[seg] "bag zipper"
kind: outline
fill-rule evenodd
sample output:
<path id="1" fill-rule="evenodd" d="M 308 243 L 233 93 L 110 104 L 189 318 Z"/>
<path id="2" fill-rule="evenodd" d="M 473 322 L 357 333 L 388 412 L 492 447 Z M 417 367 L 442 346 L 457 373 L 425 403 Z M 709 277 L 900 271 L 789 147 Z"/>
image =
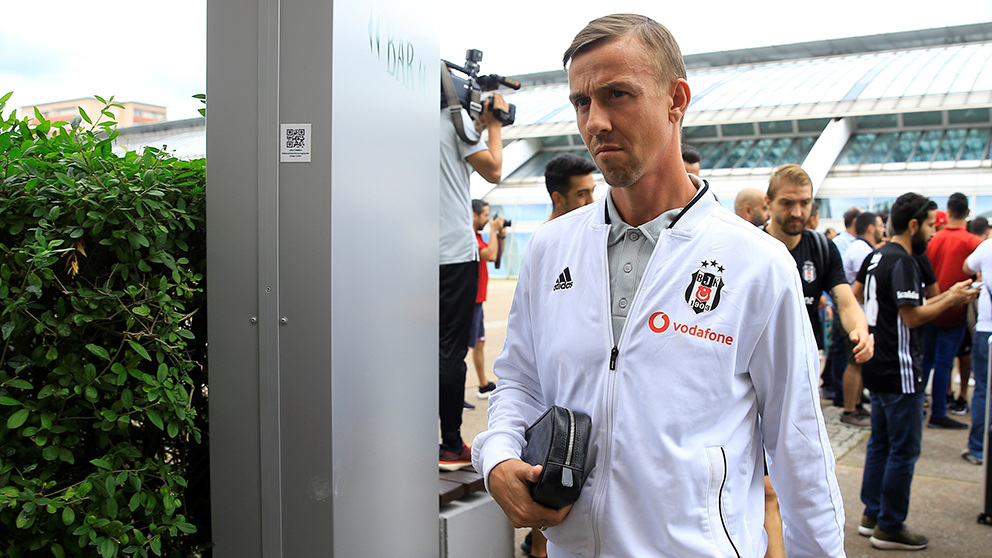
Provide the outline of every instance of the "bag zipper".
<path id="1" fill-rule="evenodd" d="M 571 488 L 574 483 L 572 471 L 570 467 L 574 448 L 575 434 L 575 424 L 574 413 L 570 408 L 565 408 L 568 414 L 569 430 L 567 451 L 562 472 L 562 486 Z"/>

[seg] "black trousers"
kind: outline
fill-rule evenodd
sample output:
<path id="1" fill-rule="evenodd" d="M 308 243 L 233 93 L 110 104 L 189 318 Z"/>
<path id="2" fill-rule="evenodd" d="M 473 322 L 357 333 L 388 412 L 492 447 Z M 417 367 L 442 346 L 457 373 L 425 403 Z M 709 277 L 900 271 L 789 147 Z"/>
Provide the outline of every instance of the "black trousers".
<path id="1" fill-rule="evenodd" d="M 439 340 L 440 344 L 439 365 L 439 413 L 442 441 L 441 450 L 460 452 L 463 442 L 460 434 L 467 367 L 465 361 L 468 349 L 469 334 L 478 287 L 479 261 L 441 265 L 439 275 Z"/>

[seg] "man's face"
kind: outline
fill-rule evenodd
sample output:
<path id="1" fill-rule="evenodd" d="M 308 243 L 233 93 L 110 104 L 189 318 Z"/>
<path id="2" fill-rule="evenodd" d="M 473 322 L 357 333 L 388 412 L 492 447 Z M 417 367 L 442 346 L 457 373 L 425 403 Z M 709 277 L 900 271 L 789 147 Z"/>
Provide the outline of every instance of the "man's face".
<path id="1" fill-rule="evenodd" d="M 936 218 L 934 209 L 927 212 L 927 218 L 923 221 L 919 228 L 912 238 L 912 243 L 913 253 L 918 255 L 925 253 L 929 242 L 935 232 L 935 224 Z"/>
<path id="2" fill-rule="evenodd" d="M 481 231 L 489 221 L 490 207 L 487 205 L 483 207 L 482 213 L 474 214 L 474 223 L 476 230 Z"/>
<path id="3" fill-rule="evenodd" d="M 879 245 L 884 241 L 885 225 L 883 222 L 881 217 L 876 216 L 876 220 L 874 234 L 874 239 L 875 245 Z"/>
<path id="4" fill-rule="evenodd" d="M 784 233 L 791 235 L 797 235 L 801 234 L 810 217 L 812 208 L 812 186 L 801 186 L 784 182 L 779 188 L 775 198 L 770 203 L 771 218 Z"/>
<path id="5" fill-rule="evenodd" d="M 687 87 L 682 79 L 660 88 L 656 75 L 656 66 L 639 40 L 633 37 L 622 37 L 580 53 L 573 58 L 569 70 L 570 99 L 575 109 L 579 131 L 588 149 L 608 184 L 615 187 L 628 187 L 646 176 L 654 176 L 662 183 L 666 154 L 679 149 L 678 124 L 682 109 L 673 110 L 676 87 Z"/>
<path id="6" fill-rule="evenodd" d="M 582 176 L 574 176 L 570 177 L 570 188 L 564 198 L 563 208 L 566 213 L 592 203 L 593 199 L 592 195 L 595 184 L 593 177 L 591 174 Z"/>
<path id="7" fill-rule="evenodd" d="M 763 198 L 751 204 L 752 214 L 750 221 L 752 224 L 759 227 L 763 225 L 768 221 L 770 210 L 768 203 L 767 204 Z"/>

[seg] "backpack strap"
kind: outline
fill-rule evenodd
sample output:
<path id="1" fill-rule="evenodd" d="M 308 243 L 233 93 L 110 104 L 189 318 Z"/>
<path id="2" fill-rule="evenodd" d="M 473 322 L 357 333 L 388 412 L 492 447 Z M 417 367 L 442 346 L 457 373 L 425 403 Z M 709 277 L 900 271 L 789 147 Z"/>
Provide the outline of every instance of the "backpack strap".
<path id="1" fill-rule="evenodd" d="M 460 138 L 465 142 L 474 145 L 480 141 L 481 137 L 475 139 L 474 141 L 468 137 L 464 129 L 461 113 L 462 108 L 459 100 L 452 79 L 443 60 L 440 66 L 441 72 L 441 83 L 446 99 L 450 116 L 457 132 Z"/>

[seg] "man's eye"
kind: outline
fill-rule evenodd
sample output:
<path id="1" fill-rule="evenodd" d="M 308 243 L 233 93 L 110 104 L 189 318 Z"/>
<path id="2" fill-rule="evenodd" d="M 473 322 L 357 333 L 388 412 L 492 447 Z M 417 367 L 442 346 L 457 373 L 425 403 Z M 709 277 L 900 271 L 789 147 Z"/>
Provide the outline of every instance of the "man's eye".
<path id="1" fill-rule="evenodd" d="M 589 99 L 588 99 L 582 98 L 584 99 L 577 99 L 574 103 L 575 107 L 578 108 L 584 107 L 588 105 L 589 103 Z"/>
<path id="2" fill-rule="evenodd" d="M 615 98 L 621 97 L 627 95 L 626 91 L 622 91 L 614 90 L 615 91 L 611 91 L 611 96 Z"/>

